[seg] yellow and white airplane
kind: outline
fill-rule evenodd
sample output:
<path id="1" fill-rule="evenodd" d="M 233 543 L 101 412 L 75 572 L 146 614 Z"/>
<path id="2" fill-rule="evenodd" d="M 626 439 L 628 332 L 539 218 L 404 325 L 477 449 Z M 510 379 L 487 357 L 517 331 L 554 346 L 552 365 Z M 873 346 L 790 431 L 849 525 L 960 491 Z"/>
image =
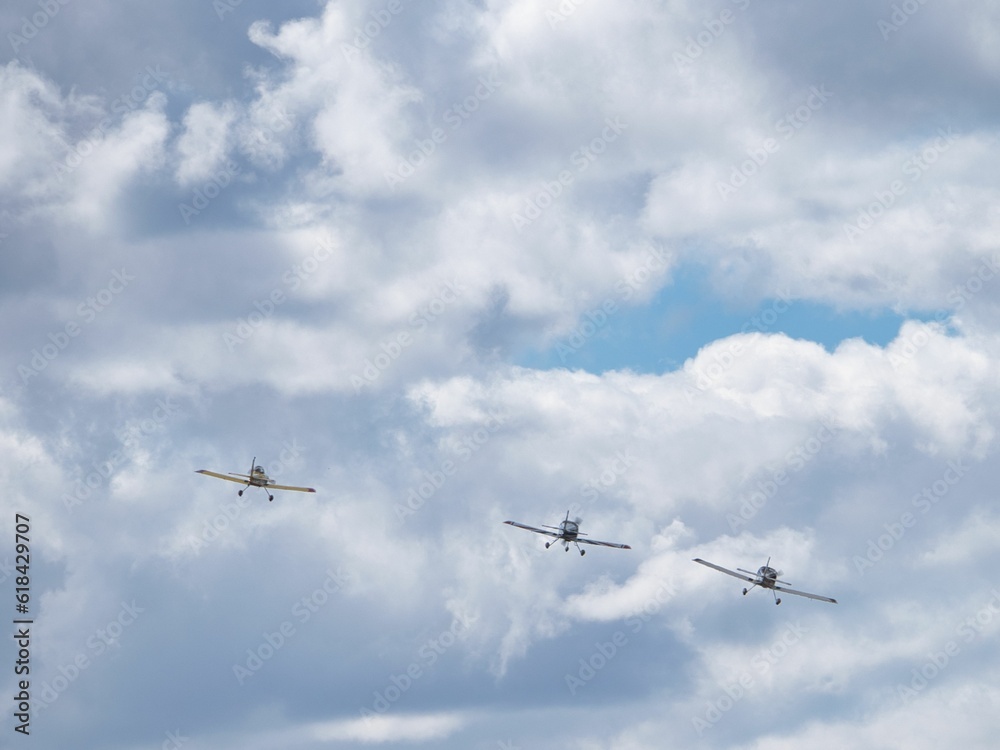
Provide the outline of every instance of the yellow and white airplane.
<path id="1" fill-rule="evenodd" d="M 256 465 L 254 457 L 250 474 L 242 474 L 232 473 L 224 474 L 202 469 L 195 472 L 205 475 L 245 485 L 243 489 L 239 490 L 238 495 L 242 496 L 245 489 L 252 486 L 264 488 L 268 493 L 269 502 L 274 500 L 270 490 L 284 490 L 315 493 L 316 489 L 305 487 L 278 485 L 274 480 L 269 478 L 262 466 Z"/>

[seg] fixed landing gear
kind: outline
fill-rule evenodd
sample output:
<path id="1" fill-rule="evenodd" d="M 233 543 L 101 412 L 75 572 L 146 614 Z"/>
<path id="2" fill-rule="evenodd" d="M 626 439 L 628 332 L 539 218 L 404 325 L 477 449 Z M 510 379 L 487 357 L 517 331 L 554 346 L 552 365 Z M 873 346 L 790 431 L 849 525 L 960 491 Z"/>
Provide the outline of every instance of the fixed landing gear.
<path id="1" fill-rule="evenodd" d="M 775 603 L 776 605 L 780 605 L 781 601 L 781 599 L 780 598 L 776 598 Z"/>
<path id="2" fill-rule="evenodd" d="M 747 594 L 748 590 L 747 588 L 743 588 L 742 593 L 745 596 Z"/>
<path id="3" fill-rule="evenodd" d="M 249 488 L 250 487 L 246 487 L 244 488 L 239 490 L 238 492 L 238 496 L 242 497 L 244 493 L 245 489 Z M 273 494 L 268 493 L 268 498 L 269 502 L 273 501 L 274 497 Z"/>
<path id="4" fill-rule="evenodd" d="M 580 555 L 583 556 L 584 556 L 586 551 L 582 549 L 580 549 Z"/>
<path id="5" fill-rule="evenodd" d="M 564 551 L 569 553 L 570 547 L 570 542 L 557 539 L 556 541 L 548 542 L 545 543 L 545 548 L 548 549 L 554 544 L 562 542 Z M 585 555 L 585 550 L 581 549 L 577 543 L 577 548 L 579 551 L 581 556 Z"/>

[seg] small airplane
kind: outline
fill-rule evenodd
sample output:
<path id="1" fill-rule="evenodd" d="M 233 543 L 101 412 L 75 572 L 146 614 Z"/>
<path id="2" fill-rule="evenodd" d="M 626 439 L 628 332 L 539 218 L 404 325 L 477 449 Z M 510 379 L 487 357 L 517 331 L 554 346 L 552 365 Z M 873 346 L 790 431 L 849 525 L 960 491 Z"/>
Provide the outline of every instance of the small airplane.
<path id="1" fill-rule="evenodd" d="M 564 550 L 568 552 L 570 543 L 575 544 L 582 557 L 586 551 L 580 548 L 579 543 L 624 549 L 632 549 L 629 545 L 580 538 L 586 535 L 578 530 L 582 519 L 569 520 L 569 510 L 566 517 L 558 527 L 543 525 L 545 528 L 538 528 L 513 521 L 505 521 L 506 524 L 538 533 L 554 537 L 556 541 L 562 542 Z M 545 542 L 546 550 L 555 542 Z"/>
<path id="2" fill-rule="evenodd" d="M 780 605 L 781 599 L 774 594 L 775 590 L 812 599 L 832 603 L 837 603 L 836 599 L 783 587 L 791 585 L 786 582 L 778 580 L 778 576 L 783 573 L 770 567 L 770 556 L 767 563 L 759 568 L 756 574 L 738 567 L 736 572 L 696 557 L 693 561 L 753 584 L 750 588 L 743 588 L 743 595 L 756 586 L 772 590 L 772 595 L 775 599 L 775 604 Z"/>
<path id="3" fill-rule="evenodd" d="M 316 489 L 305 487 L 279 485 L 272 479 L 268 477 L 263 467 L 256 464 L 255 456 L 251 465 L 251 474 L 238 474 L 234 473 L 224 474 L 202 469 L 195 472 L 201 474 L 245 485 L 243 489 L 239 490 L 238 495 L 242 496 L 245 489 L 252 486 L 264 488 L 267 492 L 269 501 L 273 501 L 274 496 L 269 490 L 284 490 L 315 493 Z"/>

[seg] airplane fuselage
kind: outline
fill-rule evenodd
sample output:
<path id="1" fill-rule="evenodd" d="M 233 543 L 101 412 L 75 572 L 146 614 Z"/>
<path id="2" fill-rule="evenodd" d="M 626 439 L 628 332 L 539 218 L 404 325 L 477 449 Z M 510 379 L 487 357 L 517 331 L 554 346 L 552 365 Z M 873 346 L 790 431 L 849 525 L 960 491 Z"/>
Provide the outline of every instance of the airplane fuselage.
<path id="1" fill-rule="evenodd" d="M 248 479 L 249 486 L 262 487 L 275 484 L 275 480 L 270 479 L 266 474 L 263 468 L 259 466 L 255 466 L 252 473 Z"/>
<path id="2" fill-rule="evenodd" d="M 777 582 L 778 571 L 768 566 L 763 566 L 758 569 L 757 574 L 759 581 L 757 584 L 765 588 L 774 588 Z"/>
<path id="3" fill-rule="evenodd" d="M 570 542 L 576 541 L 579 535 L 579 524 L 572 521 L 564 521 L 560 523 L 559 531 L 561 535 L 560 537 L 563 541 Z"/>

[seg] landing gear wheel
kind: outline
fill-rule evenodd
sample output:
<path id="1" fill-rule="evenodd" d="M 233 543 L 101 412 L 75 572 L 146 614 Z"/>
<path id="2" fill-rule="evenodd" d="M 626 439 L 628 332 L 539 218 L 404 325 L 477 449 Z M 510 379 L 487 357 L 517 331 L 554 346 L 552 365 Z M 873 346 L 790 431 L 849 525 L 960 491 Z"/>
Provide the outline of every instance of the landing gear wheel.
<path id="1" fill-rule="evenodd" d="M 238 491 L 238 496 L 242 497 L 244 491 L 242 489 Z"/>
<path id="2" fill-rule="evenodd" d="M 568 552 L 569 551 L 569 547 L 567 545 L 564 549 L 565 552 Z"/>
<path id="3" fill-rule="evenodd" d="M 585 550 L 580 549 L 580 555 L 583 556 L 585 555 Z"/>
<path id="4" fill-rule="evenodd" d="M 269 494 L 269 502 L 272 501 L 273 501 L 274 496 Z"/>
<path id="5" fill-rule="evenodd" d="M 748 590 L 747 588 L 743 588 L 742 593 L 745 596 L 747 594 Z"/>
<path id="6" fill-rule="evenodd" d="M 545 548 L 547 549 L 549 548 L 551 543 L 547 542 L 545 544 Z"/>
<path id="7" fill-rule="evenodd" d="M 780 605 L 781 601 L 780 597 L 779 599 L 778 597 L 775 602 L 776 605 Z"/>

